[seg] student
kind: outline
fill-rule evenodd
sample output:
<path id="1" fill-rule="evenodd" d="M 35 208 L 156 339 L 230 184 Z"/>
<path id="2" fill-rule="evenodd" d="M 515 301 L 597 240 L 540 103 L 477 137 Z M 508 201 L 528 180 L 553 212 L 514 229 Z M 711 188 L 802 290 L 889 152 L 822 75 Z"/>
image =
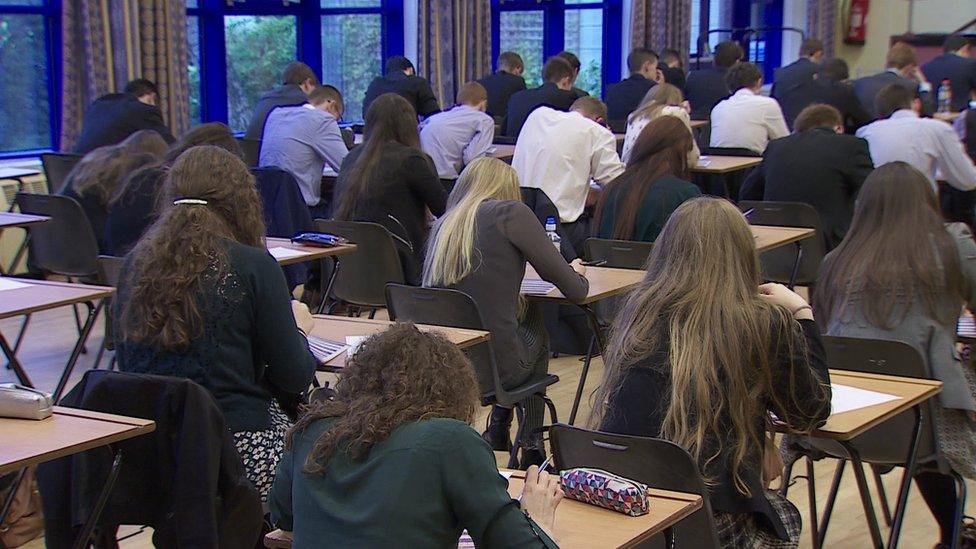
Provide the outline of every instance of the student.
<path id="1" fill-rule="evenodd" d="M 922 71 L 929 82 L 936 86 L 940 86 L 943 80 L 949 80 L 952 93 L 952 100 L 950 108 L 953 112 L 959 112 L 967 109 L 970 99 L 976 99 L 976 60 L 972 56 L 973 47 L 968 38 L 960 34 L 954 34 L 947 37 L 943 45 L 944 53 L 922 66 Z"/>
<path id="2" fill-rule="evenodd" d="M 802 42 L 799 53 L 799 58 L 791 64 L 775 69 L 773 83 L 770 95 L 782 103 L 797 88 L 812 81 L 824 57 L 824 51 L 823 42 L 816 38 L 807 38 Z"/>
<path id="3" fill-rule="evenodd" d="M 292 301 L 281 269 L 265 248 L 261 205 L 252 174 L 240 158 L 218 147 L 202 146 L 185 151 L 170 168 L 163 187 L 161 216 L 127 257 L 114 302 L 119 366 L 121 371 L 191 378 L 211 392 L 224 415 L 249 478 L 264 500 L 270 488 L 278 460 L 283 450 L 285 432 L 291 422 L 271 394 L 298 395 L 310 385 L 317 364 L 309 351 L 305 337 L 314 323 L 305 305 Z"/>
<path id="4" fill-rule="evenodd" d="M 259 159 L 259 167 L 275 166 L 291 173 L 297 180 L 299 188 L 313 218 L 328 218 L 330 212 L 329 203 L 321 195 L 323 169 L 327 165 L 337 172 L 349 151 L 343 139 L 338 124 L 344 110 L 342 94 L 333 86 L 322 86 L 310 91 L 308 101 L 305 105 L 273 108 L 268 114 Z"/>
<path id="5" fill-rule="evenodd" d="M 363 102 L 363 113 L 364 119 L 372 102 L 380 96 L 387 93 L 395 93 L 404 98 L 421 117 L 427 117 L 440 111 L 439 103 L 432 90 L 429 82 L 424 78 L 416 75 L 414 66 L 410 60 L 402 56 L 392 56 L 385 61 L 385 75 L 374 78 L 367 89 Z"/>
<path id="6" fill-rule="evenodd" d="M 693 119 L 700 120 L 707 120 L 714 106 L 731 93 L 726 78 L 727 71 L 744 57 L 744 53 L 740 45 L 733 41 L 725 41 L 719 43 L 715 48 L 713 54 L 713 67 L 690 71 L 685 86 L 685 94 L 691 106 Z"/>
<path id="7" fill-rule="evenodd" d="M 795 134 L 770 142 L 763 156 L 763 161 L 749 178 L 761 188 L 762 200 L 806 203 L 812 206 L 819 215 L 825 244 L 828 251 L 840 244 L 850 223 L 859 189 L 873 169 L 873 165 L 867 141 L 844 133 L 840 114 L 833 106 L 818 104 L 805 108 L 796 119 Z"/>
<path id="8" fill-rule="evenodd" d="M 638 137 L 650 122 L 662 116 L 671 116 L 679 118 L 686 126 L 691 136 L 691 128 L 687 102 L 685 102 L 681 92 L 677 87 L 665 83 L 654 87 L 645 95 L 637 109 L 629 116 L 626 133 L 620 159 L 627 164 Z M 696 166 L 700 155 L 697 143 L 692 138 L 692 148 L 688 156 L 688 166 Z"/>
<path id="9" fill-rule="evenodd" d="M 486 154 L 491 147 L 494 136 L 494 120 L 485 113 L 488 101 L 487 93 L 484 87 L 476 82 L 468 82 L 462 86 L 457 95 L 457 106 L 427 119 L 421 124 L 420 139 L 423 150 L 431 156 L 441 180 L 448 191 L 452 188 L 461 170 L 473 160 Z"/>
<path id="10" fill-rule="evenodd" d="M 741 212 L 727 200 L 702 197 L 683 203 L 671 216 L 654 246 L 644 279 L 630 295 L 615 322 L 606 354 L 603 380 L 593 399 L 596 404 L 591 422 L 594 428 L 612 433 L 663 438 L 685 448 L 697 460 L 706 479 L 721 547 L 797 547 L 802 520 L 794 505 L 774 491 L 764 489 L 764 451 L 765 428 L 771 411 L 792 430 L 806 432 L 822 424 L 830 412 L 831 391 L 819 330 L 807 302 L 778 283 L 760 285 L 761 273 L 753 236 Z"/>
<path id="11" fill-rule="evenodd" d="M 610 130 L 605 127 L 606 106 L 596 98 L 586 97 L 573 102 L 570 112 L 565 113 L 546 107 L 537 108 L 528 118 L 516 144 L 512 165 L 518 174 L 521 187 L 539 188 L 552 200 L 558 211 L 562 227 L 578 255 L 582 256 L 584 240 L 590 236 L 589 215 L 584 212 L 590 190 L 590 181 L 603 186 L 622 174 L 625 168 L 616 151 L 616 141 Z"/>
<path id="12" fill-rule="evenodd" d="M 545 106 L 562 111 L 567 111 L 576 99 L 576 95 L 572 92 L 574 73 L 570 64 L 560 57 L 554 56 L 547 61 L 543 68 L 542 75 L 544 82 L 540 87 L 521 91 L 512 95 L 508 103 L 507 113 L 504 125 L 504 135 L 511 137 L 518 137 L 523 125 L 530 114 L 538 107 Z"/>
<path id="13" fill-rule="evenodd" d="M 645 126 L 636 140 L 625 172 L 605 186 L 597 205 L 593 223 L 594 235 L 600 238 L 651 242 L 655 241 L 669 216 L 680 204 L 701 194 L 699 188 L 690 182 L 689 159 L 694 149 L 694 140 L 683 121 L 673 116 L 660 116 Z"/>
<path id="14" fill-rule="evenodd" d="M 556 55 L 569 63 L 573 70 L 573 75 L 571 92 L 575 95 L 574 100 L 583 97 L 590 95 L 587 92 L 575 86 L 581 69 L 581 62 L 577 55 L 571 52 L 564 50 Z"/>
<path id="15" fill-rule="evenodd" d="M 148 80 L 140 78 L 129 82 L 123 92 L 104 95 L 95 100 L 87 110 L 74 149 L 76 154 L 85 154 L 99 147 L 118 144 L 134 132 L 145 129 L 155 131 L 168 143 L 172 143 L 174 138 L 163 120 L 161 111 L 157 106 L 159 92 L 155 84 Z"/>
<path id="16" fill-rule="evenodd" d="M 195 126 L 174 143 L 162 158 L 162 163 L 152 163 L 132 172 L 123 180 L 118 191 L 112 198 L 109 204 L 109 212 L 100 236 L 103 240 L 102 252 L 107 255 L 120 257 L 125 255 L 132 249 L 156 218 L 158 209 L 158 199 L 168 168 L 182 153 L 191 148 L 202 145 L 213 145 L 229 151 L 239 158 L 243 158 L 239 143 L 225 124 L 213 122 Z"/>
<path id="17" fill-rule="evenodd" d="M 296 61 L 288 64 L 283 72 L 280 86 L 265 93 L 260 97 L 255 107 L 245 135 L 245 139 L 252 139 L 261 140 L 263 136 L 266 120 L 270 112 L 277 107 L 304 105 L 308 99 L 307 95 L 319 86 L 318 78 L 312 69 L 304 63 Z"/>
<path id="18" fill-rule="evenodd" d="M 730 154 L 750 154 L 761 155 L 770 140 L 781 138 L 789 134 L 780 106 L 775 100 L 761 95 L 762 74 L 756 65 L 749 63 L 740 63 L 729 70 L 727 76 L 729 87 L 733 91 L 733 95 L 717 104 L 712 110 L 711 117 L 710 149 L 732 149 L 724 152 Z"/>
<path id="19" fill-rule="evenodd" d="M 624 120 L 636 109 L 644 96 L 657 84 L 663 81 L 663 75 L 658 66 L 658 55 L 653 51 L 646 48 L 636 48 L 628 55 L 627 62 L 630 75 L 626 80 L 608 86 L 605 96 L 609 120 L 613 121 Z"/>
<path id="20" fill-rule="evenodd" d="M 964 307 L 976 308 L 976 245 L 968 228 L 962 224 L 943 224 L 935 194 L 925 175 L 904 162 L 893 162 L 877 168 L 867 179 L 859 195 L 852 224 L 842 244 L 824 259 L 813 300 L 817 316 L 823 321 L 827 335 L 902 341 L 918 349 L 935 378 L 943 382 L 935 410 L 936 435 L 942 453 L 952 470 L 968 479 L 976 479 L 976 424 L 973 419 L 976 408 L 976 382 L 971 363 L 961 361 L 955 347 L 957 318 Z M 915 482 L 941 529 L 940 547 L 956 546 L 951 534 L 960 527 L 952 511 L 957 495 L 952 477 L 935 471 L 916 473 Z"/>
<path id="21" fill-rule="evenodd" d="M 492 158 L 482 158 L 476 160 L 464 170 L 450 196 L 448 210 L 433 228 L 425 264 L 423 282 L 425 286 L 457 289 L 471 296 L 477 305 L 486 328 L 492 333 L 491 343 L 503 386 L 511 389 L 548 374 L 549 347 L 541 310 L 520 300 L 519 289 L 528 262 L 542 278 L 553 283 L 572 301 L 579 301 L 587 296 L 588 284 L 582 275 L 586 269 L 576 260 L 570 266 L 553 246 L 532 210 L 521 201 L 517 172 L 502 161 Z M 539 464 L 545 455 L 541 435 L 530 432 L 543 425 L 544 404 L 541 398 L 534 396 L 525 401 L 524 438 L 521 464 Z M 495 405 L 484 438 L 498 451 L 511 451 L 510 432 L 512 409 Z"/>
<path id="22" fill-rule="evenodd" d="M 366 114 L 364 142 L 353 149 L 342 163 L 334 190 L 335 218 L 341 220 L 372 222 L 385 226 L 393 235 L 408 283 L 417 284 L 420 280 L 423 252 L 428 232 L 427 209 L 435 216 L 443 215 L 446 206 L 447 194 L 437 175 L 433 162 L 421 149 L 415 111 L 405 99 L 397 94 L 389 93 L 380 96 L 373 102 Z"/>
<path id="23" fill-rule="evenodd" d="M 503 120 L 507 113 L 508 100 L 514 94 L 527 88 L 523 77 L 524 65 L 522 58 L 516 52 L 506 51 L 499 55 L 496 63 L 498 69 L 495 73 L 476 81 L 486 89 L 488 100 L 487 113 L 497 119 Z"/>
<path id="24" fill-rule="evenodd" d="M 411 324 L 398 324 L 364 341 L 354 356 L 350 358 L 336 387 L 336 398 L 315 404 L 287 434 L 287 445 L 269 502 L 276 526 L 292 532 L 294 547 L 456 547 L 465 528 L 477 547 L 556 547 L 554 519 L 562 495 L 557 478 L 532 467 L 526 473 L 525 487 L 519 501 L 512 499 L 490 449 L 469 425 L 474 416 L 477 389 L 470 362 L 455 345 L 435 333 L 424 334 Z"/>
<path id="25" fill-rule="evenodd" d="M 921 171 L 930 181 L 934 187 L 937 179 L 946 181 L 950 186 L 962 191 L 976 190 L 976 168 L 967 155 L 957 135 L 949 124 L 934 119 L 920 118 L 921 103 L 910 90 L 899 84 L 891 84 L 881 89 L 877 96 L 875 107 L 882 119 L 861 128 L 855 134 L 868 142 L 874 165 L 878 166 L 895 161 L 904 161 Z"/>
<path id="26" fill-rule="evenodd" d="M 913 96 L 921 100 L 923 113 L 930 116 L 935 110 L 935 101 L 932 95 L 932 86 L 917 65 L 914 48 L 906 43 L 897 41 L 889 50 L 886 59 L 886 70 L 880 73 L 854 80 L 853 86 L 861 103 L 874 118 L 885 118 L 875 109 L 876 97 L 881 89 L 890 84 L 898 84 L 910 91 Z"/>
<path id="27" fill-rule="evenodd" d="M 677 50 L 671 48 L 667 48 L 662 51 L 659 67 L 663 74 L 666 83 L 673 85 L 680 89 L 684 90 L 686 83 L 686 75 L 681 55 Z"/>
<path id="28" fill-rule="evenodd" d="M 813 79 L 795 88 L 787 95 L 779 100 L 788 126 L 792 128 L 795 119 L 804 108 L 814 104 L 829 104 L 838 110 L 844 122 L 844 127 L 852 133 L 861 127 L 873 121 L 873 117 L 860 102 L 853 88 L 847 81 L 849 77 L 849 67 L 843 59 L 835 58 L 823 61 Z"/>

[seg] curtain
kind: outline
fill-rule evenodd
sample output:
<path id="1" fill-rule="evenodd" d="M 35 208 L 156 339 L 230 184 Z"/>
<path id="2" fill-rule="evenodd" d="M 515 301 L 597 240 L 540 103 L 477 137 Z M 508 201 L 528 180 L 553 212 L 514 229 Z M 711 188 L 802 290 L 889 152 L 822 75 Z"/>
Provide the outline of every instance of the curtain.
<path id="1" fill-rule="evenodd" d="M 825 57 L 833 57 L 835 52 L 835 44 L 837 36 L 837 2 L 833 0 L 808 0 L 805 32 L 808 37 L 820 38 L 823 42 Z"/>
<path id="2" fill-rule="evenodd" d="M 673 48 L 682 54 L 684 66 L 688 67 L 688 57 L 690 49 L 691 33 L 690 17 L 691 13 L 691 0 L 633 0 L 631 19 L 631 48 L 646 47 L 659 53 L 666 48 Z"/>
<path id="3" fill-rule="evenodd" d="M 458 88 L 465 83 L 483 77 L 491 72 L 491 0 L 418 0 L 418 69 L 420 74 L 428 78 L 442 108 L 452 105 Z"/>
<path id="4" fill-rule="evenodd" d="M 63 53 L 62 76 L 61 150 L 71 150 L 80 131 L 85 108 L 95 99 L 103 94 L 121 91 L 129 80 L 142 77 L 154 81 L 160 89 L 159 106 L 165 120 L 175 135 L 183 133 L 189 125 L 189 118 L 185 0 L 65 0 L 62 5 Z"/>

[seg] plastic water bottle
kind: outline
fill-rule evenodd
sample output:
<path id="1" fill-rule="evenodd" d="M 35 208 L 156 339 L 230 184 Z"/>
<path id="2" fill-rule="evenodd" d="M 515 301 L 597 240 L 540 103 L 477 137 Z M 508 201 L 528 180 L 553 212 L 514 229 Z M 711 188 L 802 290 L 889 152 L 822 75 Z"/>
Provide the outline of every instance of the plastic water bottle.
<path id="1" fill-rule="evenodd" d="M 561 238 L 557 232 L 557 223 L 556 218 L 552 216 L 546 217 L 545 229 L 548 237 L 555 247 L 557 251 L 561 251 Z"/>
<path id="2" fill-rule="evenodd" d="M 941 85 L 939 86 L 937 95 L 938 101 L 938 111 L 942 113 L 947 113 L 951 111 L 952 93 L 949 79 L 943 79 Z"/>

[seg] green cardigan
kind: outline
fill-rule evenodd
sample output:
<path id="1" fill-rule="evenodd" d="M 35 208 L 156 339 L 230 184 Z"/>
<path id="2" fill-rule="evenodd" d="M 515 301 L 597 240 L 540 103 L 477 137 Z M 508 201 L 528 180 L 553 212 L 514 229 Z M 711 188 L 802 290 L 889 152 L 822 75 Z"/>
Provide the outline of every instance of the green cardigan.
<path id="1" fill-rule="evenodd" d="M 699 188 L 695 185 L 671 175 L 667 175 L 655 181 L 645 195 L 635 219 L 633 234 L 623 240 L 652 242 L 656 240 L 672 212 L 684 202 L 701 195 Z M 622 206 L 618 204 L 626 189 L 618 186 L 611 189 L 608 193 L 601 216 L 600 225 L 595 232 L 597 237 L 608 239 L 613 238 L 613 230 L 616 222 L 618 211 Z"/>
<path id="2" fill-rule="evenodd" d="M 305 460 L 315 442 L 336 420 L 329 418 L 317 422 L 296 436 L 293 448 L 282 457 L 268 501 L 274 521 L 281 529 L 293 531 L 295 548 L 324 547 L 395 547 L 456 548 L 461 531 L 466 528 L 477 547 L 557 547 L 540 528 L 525 516 L 507 492 L 507 482 L 498 472 L 494 455 L 489 447 L 469 425 L 452 419 L 430 419 L 401 425 L 385 440 L 375 445 L 363 460 L 355 461 L 343 454 L 333 456 L 324 475 L 303 473 Z"/>

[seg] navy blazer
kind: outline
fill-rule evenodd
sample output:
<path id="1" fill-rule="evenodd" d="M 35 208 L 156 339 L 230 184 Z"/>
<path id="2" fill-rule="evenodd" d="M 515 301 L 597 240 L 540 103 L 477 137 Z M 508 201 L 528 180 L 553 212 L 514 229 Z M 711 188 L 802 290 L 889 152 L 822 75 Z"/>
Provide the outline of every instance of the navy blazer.
<path id="1" fill-rule="evenodd" d="M 931 92 L 922 92 L 918 82 L 887 70 L 877 74 L 857 79 L 852 82 L 855 91 L 859 100 L 869 114 L 874 118 L 878 118 L 878 114 L 875 108 L 875 98 L 882 88 L 890 84 L 899 84 L 913 92 L 916 96 L 922 100 L 922 109 L 923 115 L 930 115 L 935 111 Z"/>
<path id="2" fill-rule="evenodd" d="M 814 79 L 794 89 L 779 100 L 788 126 L 792 130 L 795 119 L 804 108 L 815 103 L 829 104 L 839 110 L 843 119 L 845 128 L 851 133 L 858 128 L 871 122 L 874 117 L 861 103 L 851 85 L 843 82 L 832 82 L 820 79 Z"/>
<path id="3" fill-rule="evenodd" d="M 976 90 L 976 60 L 951 53 L 946 53 L 931 60 L 922 67 L 922 71 L 937 91 L 943 79 L 949 79 L 952 92 L 952 101 L 951 106 L 953 111 L 962 111 L 967 109 L 972 92 Z"/>
<path id="4" fill-rule="evenodd" d="M 414 75 L 408 75 L 400 71 L 394 71 L 382 76 L 375 78 L 370 84 L 365 94 L 363 102 L 363 118 L 370 105 L 376 98 L 385 93 L 397 93 L 406 99 L 414 108 L 417 114 L 422 117 L 427 117 L 440 111 L 440 107 L 437 99 L 434 95 L 429 82 L 424 78 Z"/>
<path id="5" fill-rule="evenodd" d="M 774 74 L 774 81 L 771 90 L 771 97 L 781 100 L 788 96 L 788 94 L 801 86 L 812 81 L 819 67 L 818 65 L 806 57 L 802 57 L 788 65 L 775 69 Z"/>
<path id="6" fill-rule="evenodd" d="M 557 110 L 568 111 L 577 97 L 572 91 L 561 90 L 554 83 L 548 82 L 539 87 L 521 91 L 514 94 L 509 100 L 507 115 L 503 127 L 505 136 L 517 137 L 530 113 L 540 106 L 548 106 Z"/>
<path id="7" fill-rule="evenodd" d="M 647 92 L 657 83 L 639 74 L 634 74 L 622 81 L 611 85 L 606 89 L 605 102 L 607 106 L 608 120 L 626 120 L 630 114 L 636 109 Z"/>
<path id="8" fill-rule="evenodd" d="M 694 70 L 688 75 L 685 87 L 685 97 L 689 102 L 692 110 L 691 119 L 706 120 L 710 119 L 711 110 L 716 104 L 731 94 L 725 79 L 728 69 L 716 67 L 710 67 L 704 69 Z"/>
<path id="9" fill-rule="evenodd" d="M 673 85 L 680 89 L 684 90 L 686 83 L 686 73 L 682 67 L 671 67 L 661 64 L 659 66 L 664 76 L 666 83 Z"/>
<path id="10" fill-rule="evenodd" d="M 268 115 L 274 108 L 282 106 L 295 106 L 305 104 L 308 96 L 296 85 L 292 84 L 286 84 L 269 91 L 262 95 L 256 104 L 244 138 L 260 140 L 263 136 L 264 126 Z"/>
<path id="11" fill-rule="evenodd" d="M 78 137 L 74 152 L 78 154 L 85 154 L 99 147 L 118 144 L 137 131 L 142 130 L 153 130 L 160 134 L 167 143 L 172 143 L 175 139 L 163 120 L 161 112 L 158 107 L 140 102 L 136 96 L 130 93 L 115 93 L 101 96 L 93 102 L 85 114 L 81 131 Z"/>
<path id="12" fill-rule="evenodd" d="M 526 89 L 525 81 L 523 77 L 514 75 L 503 70 L 500 70 L 477 81 L 486 89 L 488 100 L 487 113 L 495 117 L 500 117 L 504 118 L 507 113 L 508 101 L 513 94 Z"/>

